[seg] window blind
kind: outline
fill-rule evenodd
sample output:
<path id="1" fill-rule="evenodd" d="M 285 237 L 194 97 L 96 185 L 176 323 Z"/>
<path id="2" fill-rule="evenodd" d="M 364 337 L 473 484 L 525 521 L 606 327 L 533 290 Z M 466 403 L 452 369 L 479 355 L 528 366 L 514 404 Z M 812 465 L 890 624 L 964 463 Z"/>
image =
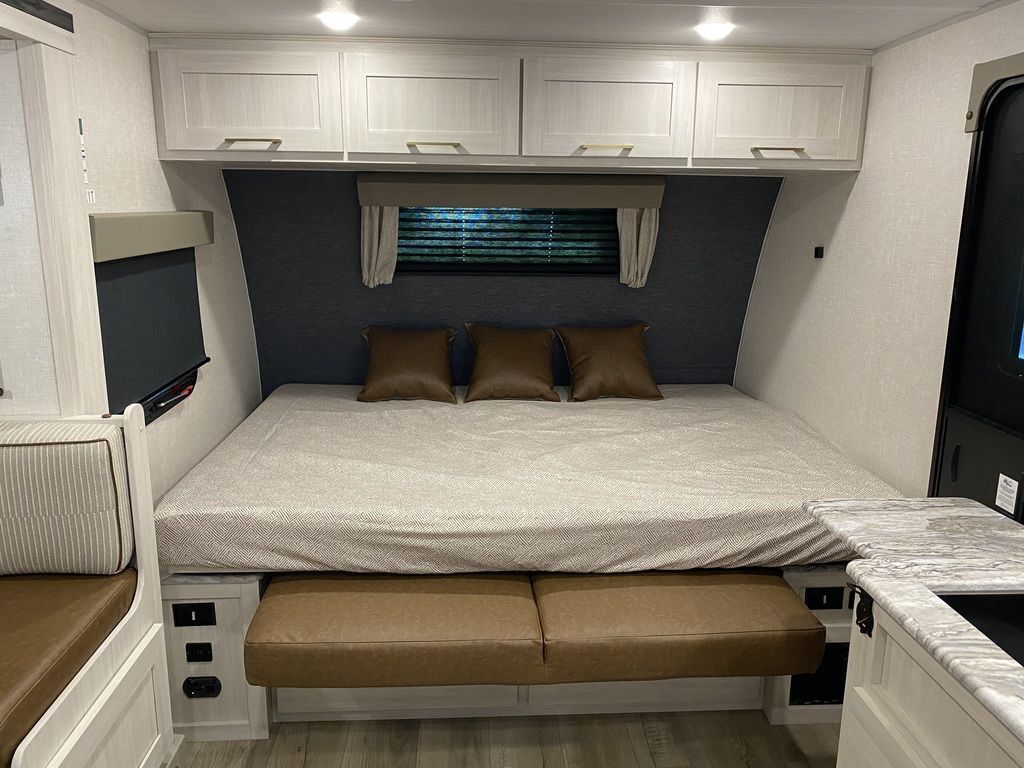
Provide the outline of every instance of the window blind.
<path id="1" fill-rule="evenodd" d="M 619 249 L 616 209 L 403 207 L 399 213 L 398 252 L 398 271 L 470 271 L 592 272 L 614 273 L 618 271 Z"/>

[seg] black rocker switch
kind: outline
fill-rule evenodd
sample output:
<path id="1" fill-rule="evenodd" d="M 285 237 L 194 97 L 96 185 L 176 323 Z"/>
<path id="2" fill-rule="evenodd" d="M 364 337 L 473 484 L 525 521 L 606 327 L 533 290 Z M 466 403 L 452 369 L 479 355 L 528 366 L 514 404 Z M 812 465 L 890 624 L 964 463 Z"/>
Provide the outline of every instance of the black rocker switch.
<path id="1" fill-rule="evenodd" d="M 186 661 L 190 663 L 204 663 L 213 661 L 213 656 L 212 643 L 186 643 L 185 647 L 186 653 Z"/>
<path id="2" fill-rule="evenodd" d="M 824 259 L 825 251 L 824 246 L 814 246 L 814 259 Z"/>
<path id="3" fill-rule="evenodd" d="M 806 606 L 813 610 L 840 609 L 844 608 L 845 588 L 838 585 L 838 587 L 827 587 L 807 588 L 805 591 L 804 601 Z"/>
<path id="4" fill-rule="evenodd" d="M 220 681 L 217 677 L 211 676 L 187 677 L 182 686 L 183 693 L 190 699 L 203 698 L 215 698 L 219 696 L 222 690 L 222 686 Z"/>
<path id="5" fill-rule="evenodd" d="M 180 627 L 197 626 L 211 626 L 216 625 L 216 615 L 214 602 L 207 603 L 176 603 L 172 605 L 173 618 L 174 626 Z"/>

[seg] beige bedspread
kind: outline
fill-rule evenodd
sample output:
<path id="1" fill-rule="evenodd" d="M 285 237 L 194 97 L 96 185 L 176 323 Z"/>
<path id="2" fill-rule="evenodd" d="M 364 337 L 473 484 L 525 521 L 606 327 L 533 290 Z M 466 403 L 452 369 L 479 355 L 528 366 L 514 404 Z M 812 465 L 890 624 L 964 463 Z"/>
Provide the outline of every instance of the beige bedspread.
<path id="1" fill-rule="evenodd" d="M 435 573 L 498 570 L 597 572 L 785 565 L 842 560 L 852 555 L 800 507 L 809 499 L 897 497 L 896 491 L 840 454 L 836 448 L 794 417 L 723 386 L 665 386 L 663 401 L 604 400 L 582 403 L 487 401 L 453 405 L 419 402 L 357 403 L 356 387 L 291 385 L 280 388 L 163 499 L 155 516 L 161 560 L 165 565 L 257 570 L 327 570 L 405 573 Z"/>

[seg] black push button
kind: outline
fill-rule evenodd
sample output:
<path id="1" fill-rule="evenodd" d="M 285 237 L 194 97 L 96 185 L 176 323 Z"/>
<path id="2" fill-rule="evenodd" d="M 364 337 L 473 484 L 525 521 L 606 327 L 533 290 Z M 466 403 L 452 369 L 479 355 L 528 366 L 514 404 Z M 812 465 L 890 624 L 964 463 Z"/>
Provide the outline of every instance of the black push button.
<path id="1" fill-rule="evenodd" d="M 186 661 L 190 663 L 204 663 L 213 661 L 213 656 L 212 643 L 186 643 L 185 649 L 186 651 Z"/>
<path id="2" fill-rule="evenodd" d="M 177 603 L 172 605 L 174 625 L 179 627 L 198 626 L 211 626 L 216 625 L 216 619 L 215 604 L 211 603 Z"/>

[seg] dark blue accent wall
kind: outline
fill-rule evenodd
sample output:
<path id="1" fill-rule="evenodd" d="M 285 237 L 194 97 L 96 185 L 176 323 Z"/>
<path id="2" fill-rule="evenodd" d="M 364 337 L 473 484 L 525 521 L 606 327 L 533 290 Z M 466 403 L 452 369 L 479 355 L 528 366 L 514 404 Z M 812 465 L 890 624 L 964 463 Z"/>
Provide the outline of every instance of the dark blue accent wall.
<path id="1" fill-rule="evenodd" d="M 367 290 L 361 283 L 359 256 L 360 218 L 354 173 L 333 171 L 224 170 L 224 175 L 238 234 L 252 307 L 264 395 L 285 383 L 363 383 L 368 357 L 360 329 L 369 324 L 403 327 L 453 326 L 461 331 L 453 345 L 453 374 L 457 384 L 468 381 L 473 355 L 462 323 L 476 321 L 515 327 L 550 327 L 558 324 L 612 325 L 644 320 L 651 326 L 646 339 L 654 376 L 660 383 L 731 383 L 747 303 L 759 255 L 781 183 L 779 178 L 678 176 L 667 178 L 656 254 L 646 288 L 633 290 L 618 283 L 617 276 L 396 274 L 394 284 Z M 556 378 L 563 384 L 567 377 L 563 361 L 556 357 Z"/>

